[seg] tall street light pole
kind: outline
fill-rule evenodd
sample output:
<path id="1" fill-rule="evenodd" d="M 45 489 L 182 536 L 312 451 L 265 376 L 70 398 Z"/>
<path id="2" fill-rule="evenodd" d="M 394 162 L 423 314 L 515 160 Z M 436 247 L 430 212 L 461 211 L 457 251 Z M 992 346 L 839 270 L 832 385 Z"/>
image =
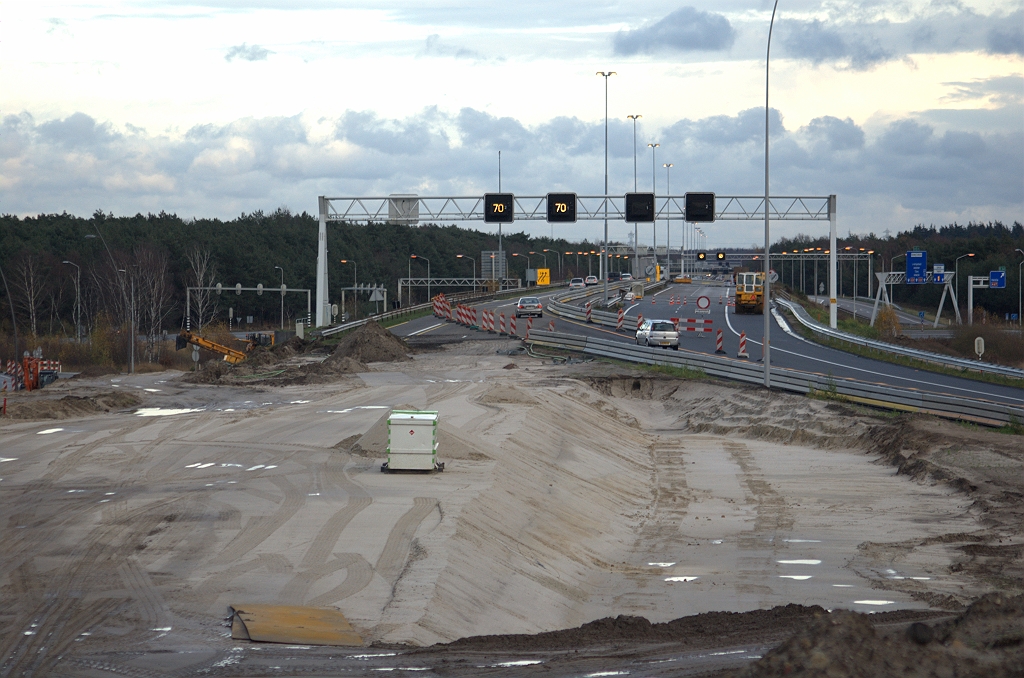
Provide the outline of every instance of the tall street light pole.
<path id="1" fill-rule="evenodd" d="M 775 0 L 769 30 L 766 53 L 765 126 L 765 188 L 764 211 L 764 248 L 765 252 L 763 290 L 764 336 L 763 340 L 764 358 L 764 384 L 766 388 L 770 388 L 770 283 L 769 277 L 770 267 L 770 251 L 769 202 L 770 198 L 769 183 L 769 117 L 770 113 L 769 102 L 770 43 L 778 1 Z"/>
<path id="2" fill-rule="evenodd" d="M 61 263 L 65 264 L 75 266 L 76 270 L 76 300 L 75 305 L 76 327 L 76 342 L 80 344 L 81 342 L 80 305 L 80 266 L 68 260 L 65 260 Z"/>
<path id="3" fill-rule="evenodd" d="M 281 281 L 280 294 L 281 298 L 280 309 L 280 321 L 281 329 L 284 330 L 284 299 L 285 295 L 284 276 L 284 272 L 283 268 L 279 266 L 275 266 L 274 268 L 281 271 Z"/>
<path id="4" fill-rule="evenodd" d="M 671 277 L 671 260 L 670 237 L 670 228 L 671 222 L 669 217 L 666 222 L 666 261 L 667 277 Z M 664 163 L 663 166 L 666 170 L 666 196 L 671 196 L 670 183 L 670 169 L 675 165 L 672 163 Z M 667 214 L 671 214 L 671 210 L 667 208 Z"/>
<path id="5" fill-rule="evenodd" d="M 957 305 L 959 308 L 959 283 L 958 264 L 960 259 L 968 257 L 974 257 L 976 253 L 969 253 L 956 258 L 955 263 L 955 280 L 957 296 Z M 906 256 L 905 255 L 897 255 L 896 259 L 899 256 Z M 890 291 L 890 300 L 892 295 Z"/>
<path id="6" fill-rule="evenodd" d="M 638 192 L 637 169 L 637 157 L 636 134 L 636 120 L 643 116 L 639 114 L 634 115 L 628 115 L 627 118 L 633 120 L 633 144 L 634 166 L 634 192 Z M 638 256 L 638 234 L 637 223 L 634 222 L 634 262 Z"/>
<path id="7" fill-rule="evenodd" d="M 134 276 L 132 276 L 130 282 L 131 282 L 130 315 L 130 331 L 129 335 L 130 349 L 130 374 L 134 374 L 135 358 L 135 311 Z M 123 273 L 127 277 L 127 269 L 118 269 L 118 273 Z"/>
<path id="8" fill-rule="evenodd" d="M 603 242 L 605 249 L 601 256 L 602 270 L 607 271 L 607 255 L 606 251 L 608 242 L 608 193 L 609 189 L 608 158 L 608 79 L 617 73 L 610 71 L 606 72 L 600 71 L 595 74 L 603 77 L 605 86 L 605 145 L 604 168 L 605 172 L 604 181 L 604 210 L 605 214 L 604 223 L 604 238 Z M 608 294 L 608 277 L 605 273 L 603 282 L 604 298 L 607 302 Z"/>
<path id="9" fill-rule="evenodd" d="M 471 262 L 473 267 L 474 293 L 476 290 L 476 276 L 475 259 L 462 254 L 457 254 L 456 257 L 461 259 L 464 258 L 469 259 Z"/>
<path id="10" fill-rule="evenodd" d="M 653 142 L 646 145 L 652 149 L 652 193 L 656 194 L 656 149 L 661 145 L 658 143 L 653 143 Z M 654 218 L 652 222 L 653 246 L 654 250 L 654 262 L 657 274 L 657 266 L 656 233 L 656 208 Z"/>
<path id="11" fill-rule="evenodd" d="M 423 260 L 427 262 L 427 297 L 428 303 L 430 300 L 430 284 L 431 280 L 430 273 L 430 261 L 425 257 L 413 254 L 409 257 L 412 259 L 419 259 Z"/>
<path id="12" fill-rule="evenodd" d="M 1022 266 L 1024 266 L 1024 259 L 1018 264 L 1018 321 L 1019 327 L 1022 327 L 1022 321 L 1024 321 L 1024 317 L 1022 305 L 1022 287 L 1021 278 Z M 1014 251 L 1024 255 L 1024 250 L 1016 247 Z"/>
<path id="13" fill-rule="evenodd" d="M 354 308 L 353 315 L 353 319 L 357 319 L 358 315 L 358 293 L 355 288 L 357 287 L 357 263 L 353 260 L 344 259 L 339 262 L 343 264 L 352 263 L 354 267 L 353 290 L 353 304 Z"/>

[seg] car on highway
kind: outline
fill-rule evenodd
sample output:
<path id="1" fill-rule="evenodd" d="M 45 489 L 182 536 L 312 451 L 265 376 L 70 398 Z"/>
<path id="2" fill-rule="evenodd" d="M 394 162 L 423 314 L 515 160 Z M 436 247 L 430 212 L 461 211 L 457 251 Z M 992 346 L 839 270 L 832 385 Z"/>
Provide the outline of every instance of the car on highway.
<path id="1" fill-rule="evenodd" d="M 679 346 L 679 334 L 672 321 L 663 319 L 645 319 L 636 333 L 636 341 L 637 345 L 670 347 L 677 351 Z"/>
<path id="2" fill-rule="evenodd" d="M 610 282 L 617 282 L 621 280 L 621 272 L 609 272 L 606 279 Z"/>
<path id="3" fill-rule="evenodd" d="M 569 289 L 583 289 L 586 285 L 583 278 L 571 278 L 569 285 Z"/>
<path id="4" fill-rule="evenodd" d="M 597 276 L 590 275 L 585 278 L 585 286 L 596 285 L 599 283 Z"/>
<path id="5" fill-rule="evenodd" d="M 518 319 L 524 316 L 532 316 L 543 317 L 543 306 L 539 298 L 535 297 L 522 297 L 517 301 L 515 315 Z"/>
<path id="6" fill-rule="evenodd" d="M 623 281 L 629 281 L 633 280 L 631 273 L 625 272 L 623 272 L 620 279 Z"/>

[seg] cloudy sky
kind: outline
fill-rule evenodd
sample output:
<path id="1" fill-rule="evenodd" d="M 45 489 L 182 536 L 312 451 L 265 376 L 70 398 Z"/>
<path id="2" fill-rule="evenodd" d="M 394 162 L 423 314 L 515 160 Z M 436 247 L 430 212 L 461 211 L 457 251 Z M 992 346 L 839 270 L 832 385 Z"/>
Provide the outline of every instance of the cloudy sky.
<path id="1" fill-rule="evenodd" d="M 609 81 L 610 194 L 633 189 L 633 114 L 638 114 L 639 189 L 652 188 L 651 142 L 657 142 L 657 191 L 666 191 L 664 162 L 672 162 L 671 193 L 710 190 L 722 195 L 763 194 L 764 56 L 771 5 L 766 0 L 584 1 L 364 0 L 35 0 L 7 3 L 0 29 L 0 211 L 7 213 L 175 212 L 184 217 L 224 216 L 279 207 L 316 212 L 316 195 L 474 195 L 497 188 L 497 151 L 502 151 L 502 188 L 524 196 L 564 190 L 590 196 L 603 192 L 604 83 L 595 70 L 617 71 Z M 840 232 L 866 233 L 967 220 L 1024 221 L 1024 3 L 1006 0 L 914 1 L 780 0 L 772 51 L 772 194 L 838 196 Z M 747 245 L 764 236 L 758 223 L 726 222 L 711 226 L 709 246 Z M 599 237 L 597 222 L 558 227 L 567 237 Z M 819 232 L 821 225 L 785 223 L 772 228 L 777 235 Z M 547 224 L 523 222 L 515 228 L 550 234 Z M 633 227 L 618 223 L 611 234 L 622 239 Z"/>

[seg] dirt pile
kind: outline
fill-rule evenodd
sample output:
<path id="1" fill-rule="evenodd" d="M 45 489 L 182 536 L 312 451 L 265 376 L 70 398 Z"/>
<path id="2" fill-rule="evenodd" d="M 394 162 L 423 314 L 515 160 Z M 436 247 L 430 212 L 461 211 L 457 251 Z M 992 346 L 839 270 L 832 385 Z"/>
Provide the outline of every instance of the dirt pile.
<path id="1" fill-rule="evenodd" d="M 123 410 L 135 407 L 140 403 L 140 399 L 129 393 L 118 391 L 83 397 L 68 395 L 58 399 L 30 396 L 18 396 L 10 397 L 8 403 L 7 418 L 20 420 L 61 419 L 73 418 L 114 411 Z"/>
<path id="2" fill-rule="evenodd" d="M 300 338 L 297 336 L 293 336 L 288 340 L 271 348 L 270 351 L 275 355 L 282 359 L 305 353 L 309 351 L 313 343 Z"/>
<path id="3" fill-rule="evenodd" d="M 881 632 L 873 626 L 869 615 L 843 611 L 818 615 L 810 625 L 756 662 L 734 675 L 738 678 L 755 678 L 780 676 L 845 678 L 883 676 L 987 676 L 993 678 L 1019 676 L 1024 662 L 1024 597 L 1007 598 L 999 594 L 989 594 L 978 600 L 956 619 L 933 626 L 919 622 L 902 631 Z"/>
<path id="4" fill-rule="evenodd" d="M 360 327 L 340 341 L 335 350 L 327 361 L 349 358 L 357 360 L 363 363 L 409 361 L 410 348 L 399 338 L 375 322 L 371 321 Z"/>

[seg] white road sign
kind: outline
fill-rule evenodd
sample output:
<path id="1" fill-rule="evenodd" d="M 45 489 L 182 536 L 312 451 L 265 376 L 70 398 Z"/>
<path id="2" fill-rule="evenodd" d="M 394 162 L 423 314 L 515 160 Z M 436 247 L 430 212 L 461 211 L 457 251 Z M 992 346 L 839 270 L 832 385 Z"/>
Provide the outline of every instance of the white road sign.
<path id="1" fill-rule="evenodd" d="M 696 303 L 697 308 L 694 310 L 698 313 L 703 313 L 707 314 L 711 313 L 710 308 L 711 303 L 709 298 L 706 296 L 701 296 L 697 298 Z"/>
<path id="2" fill-rule="evenodd" d="M 779 278 L 778 273 L 774 269 L 770 269 L 768 276 L 769 283 L 773 284 L 777 282 Z"/>

